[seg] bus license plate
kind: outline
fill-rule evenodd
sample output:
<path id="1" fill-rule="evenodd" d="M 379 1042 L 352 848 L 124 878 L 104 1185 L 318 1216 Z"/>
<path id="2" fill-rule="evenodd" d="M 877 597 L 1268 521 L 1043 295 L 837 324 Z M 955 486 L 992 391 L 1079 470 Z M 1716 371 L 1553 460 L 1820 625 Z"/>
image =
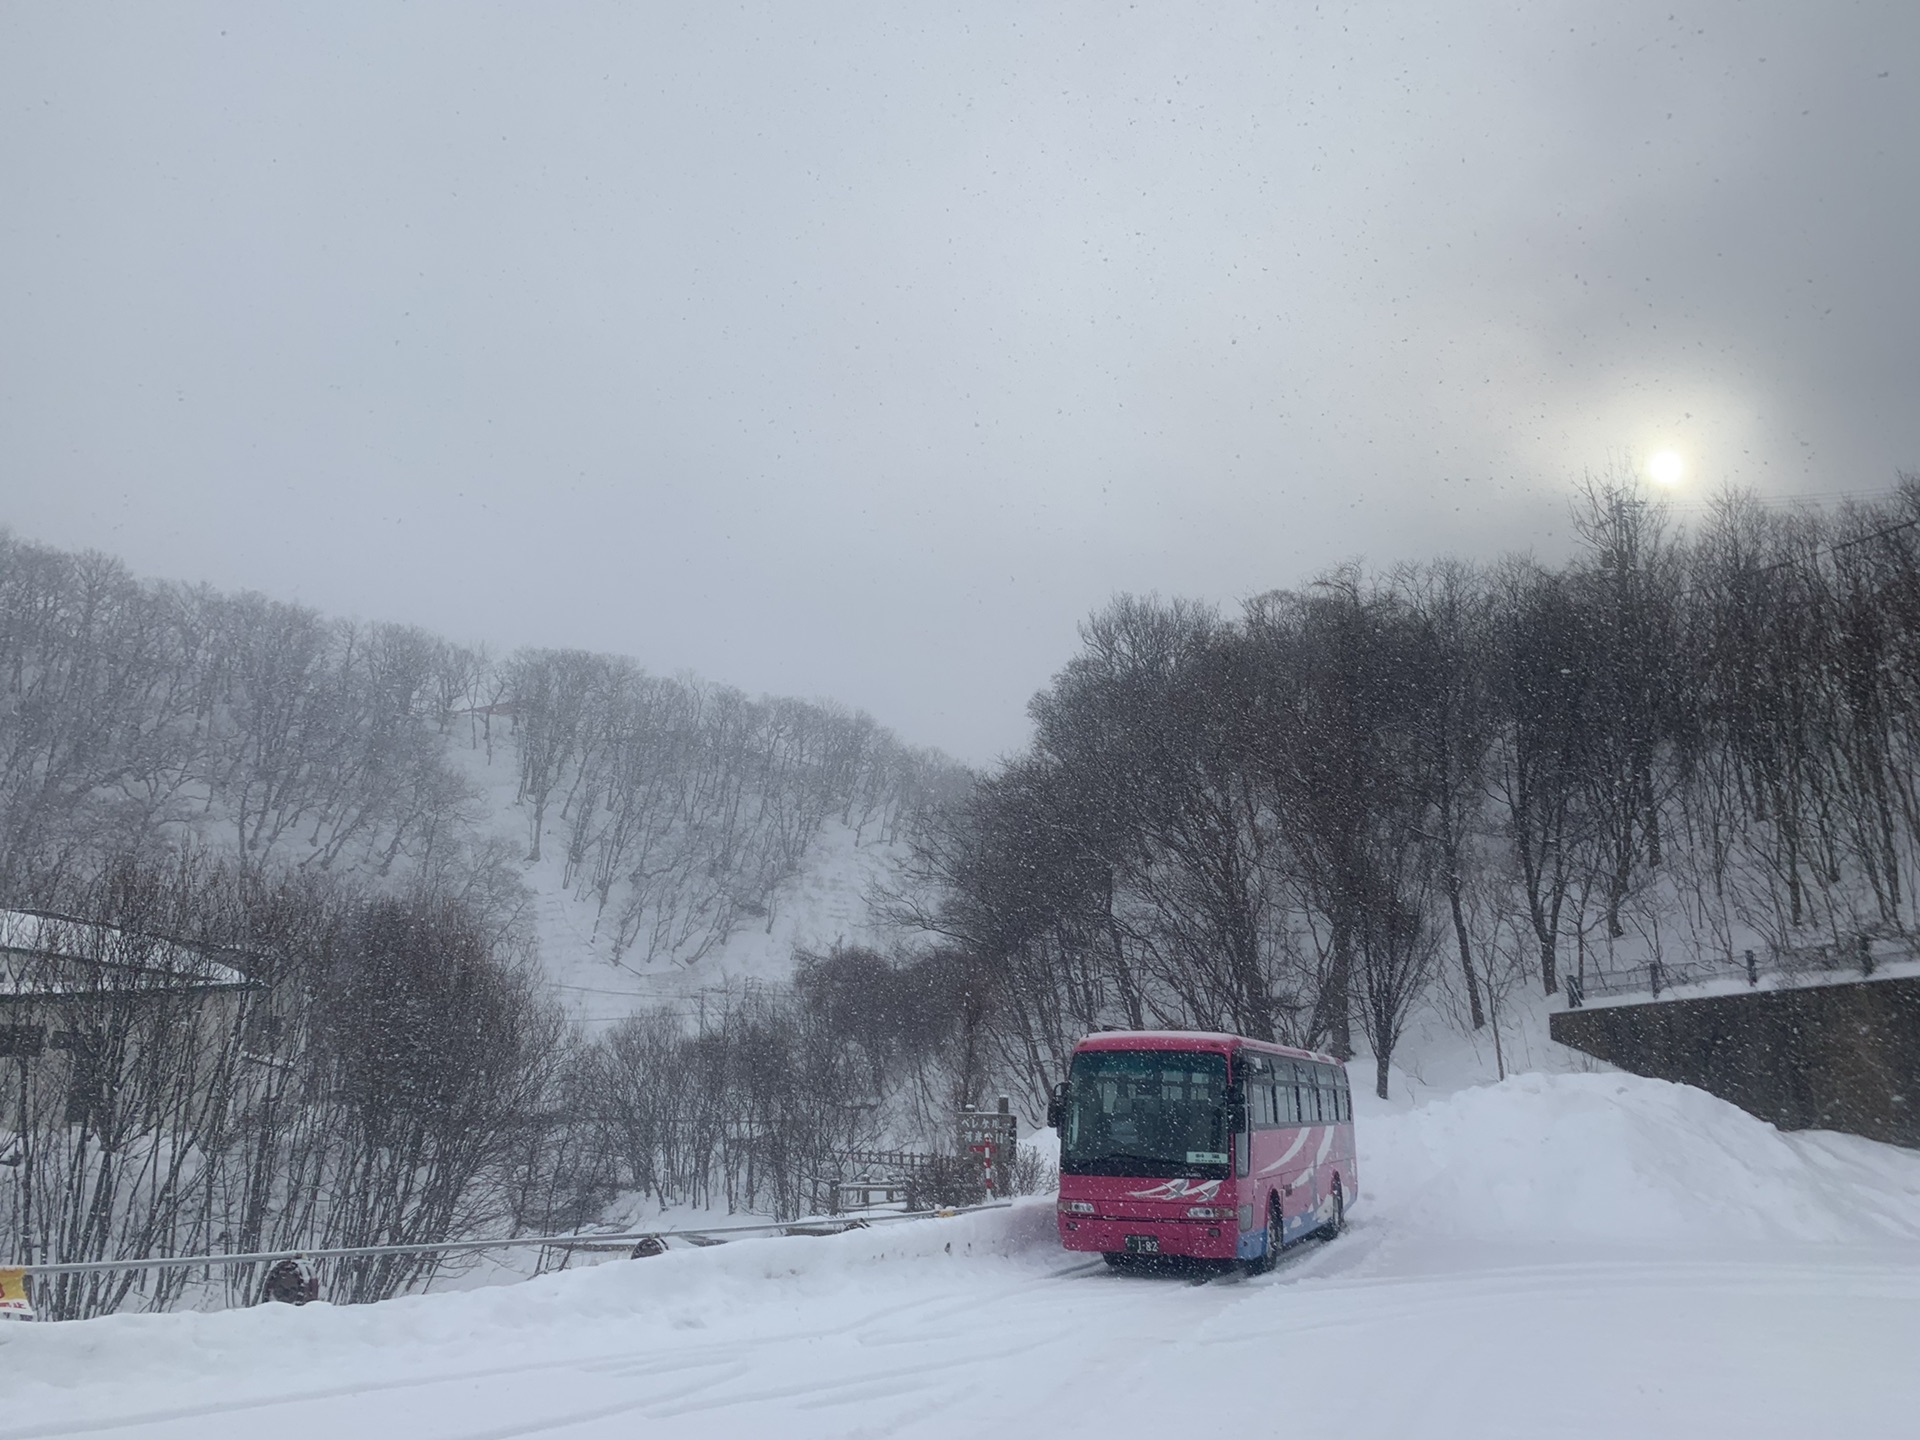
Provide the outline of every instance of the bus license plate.
<path id="1" fill-rule="evenodd" d="M 1126 1252 L 1130 1254 L 1158 1254 L 1160 1249 L 1158 1238 L 1153 1236 L 1137 1235 L 1128 1235 L 1125 1240 Z"/>

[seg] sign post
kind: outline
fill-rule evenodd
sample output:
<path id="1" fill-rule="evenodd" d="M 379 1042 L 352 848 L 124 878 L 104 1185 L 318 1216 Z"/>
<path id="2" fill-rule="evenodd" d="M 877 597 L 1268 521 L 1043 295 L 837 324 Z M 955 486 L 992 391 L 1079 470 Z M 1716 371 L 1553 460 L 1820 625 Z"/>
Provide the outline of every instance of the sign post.
<path id="1" fill-rule="evenodd" d="M 982 1112 L 970 1106 L 958 1114 L 958 1136 L 961 1153 L 977 1156 L 981 1165 L 985 1191 L 990 1199 L 1005 1199 L 1011 1194 L 1011 1174 L 1018 1132 L 1018 1119 L 1011 1111 L 1008 1097 L 1000 1096 L 996 1112 Z"/>

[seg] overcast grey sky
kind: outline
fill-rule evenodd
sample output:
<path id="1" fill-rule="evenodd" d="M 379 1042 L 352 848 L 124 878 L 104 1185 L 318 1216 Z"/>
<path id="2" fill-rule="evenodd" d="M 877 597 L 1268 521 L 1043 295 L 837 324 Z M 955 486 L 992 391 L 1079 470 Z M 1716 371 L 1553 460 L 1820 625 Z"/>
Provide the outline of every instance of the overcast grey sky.
<path id="1" fill-rule="evenodd" d="M 468 641 L 584 645 L 766 691 L 833 697 L 975 762 L 1023 742 L 1025 701 L 1071 653 L 1077 621 L 1121 589 L 1234 600 L 1339 563 L 1562 547 L 1569 481 L 1671 448 L 1687 459 L 1683 499 L 1729 480 L 1775 495 L 1880 489 L 1920 462 L 1920 5 L 1528 3 L 1518 5 L 766 6 L 536 4 L 0 4 L 0 521 L 27 538 L 118 553 L 143 574 L 254 588 L 347 615 L 418 622 Z"/>

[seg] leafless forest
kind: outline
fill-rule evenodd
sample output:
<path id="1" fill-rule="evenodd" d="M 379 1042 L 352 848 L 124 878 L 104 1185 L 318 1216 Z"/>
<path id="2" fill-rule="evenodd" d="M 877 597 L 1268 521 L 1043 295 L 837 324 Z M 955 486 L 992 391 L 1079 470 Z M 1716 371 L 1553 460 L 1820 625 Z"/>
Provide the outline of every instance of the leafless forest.
<path id="1" fill-rule="evenodd" d="M 1436 1001 L 1474 1030 L 1489 1026 L 1524 987 L 1555 991 L 1566 974 L 1652 959 L 1733 961 L 1755 946 L 1779 952 L 1905 937 L 1913 923 L 1920 749 L 1920 485 L 1909 479 L 1891 502 L 1815 516 L 1729 498 L 1682 534 L 1640 496 L 1593 485 L 1578 500 L 1579 558 L 1559 569 L 1520 559 L 1484 568 L 1443 562 L 1376 573 L 1340 569 L 1301 589 L 1258 596 L 1232 619 L 1192 603 L 1121 599 L 1086 623 L 1082 650 L 1031 706 L 1036 738 L 1024 757 L 982 781 L 923 856 L 926 885 L 907 907 L 991 974 L 996 1061 L 1039 1092 L 1081 1034 L 1098 1023 L 1200 1025 L 1352 1052 L 1356 1023 L 1370 1044 L 1384 1095 L 1391 1053 L 1416 1005 Z"/>
<path id="2" fill-rule="evenodd" d="M 1920 815 L 1913 716 L 1920 691 L 1920 484 L 1882 504 L 1811 515 L 1730 499 L 1682 529 L 1638 497 L 1595 487 L 1580 499 L 1577 559 L 1340 570 L 1227 615 L 1183 601 L 1119 599 L 1086 622 L 1083 647 L 1034 701 L 1031 749 L 979 778 L 847 711 L 652 676 L 623 660 L 556 650 L 492 657 L 405 627 L 347 624 L 267 599 L 134 580 L 116 562 L 0 539 L 0 905 L 87 919 L 97 952 L 53 960 L 13 950 L 0 1003 L 0 1250 L 59 1260 L 402 1242 L 588 1225 L 622 1192 L 699 1205 L 802 1214 L 862 1149 L 940 1143 L 952 1106 L 1006 1089 L 1032 1114 L 1078 1035 L 1098 1024 L 1213 1026 L 1351 1051 L 1364 1035 L 1384 1091 L 1394 1043 L 1423 1004 L 1497 1036 L 1502 1015 L 1573 974 L 1659 957 L 1847 943 L 1910 931 Z M 900 928 L 898 949 L 797 955 L 792 985 L 722 990 L 699 1016 L 647 1012 L 588 1039 L 546 997 L 522 867 L 555 860 L 617 958 L 692 966 L 776 912 L 809 844 L 830 821 L 910 849 L 913 864 L 876 906 Z M 206 1281 L 180 1271 L 67 1278 L 42 1293 L 54 1315 L 179 1303 Z M 390 1257 L 329 1268 L 334 1298 L 373 1299 L 424 1282 L 436 1261 Z M 489 824 L 461 752 L 515 767 L 517 832 Z M 237 983 L 127 959 L 143 936 L 188 942 Z"/>

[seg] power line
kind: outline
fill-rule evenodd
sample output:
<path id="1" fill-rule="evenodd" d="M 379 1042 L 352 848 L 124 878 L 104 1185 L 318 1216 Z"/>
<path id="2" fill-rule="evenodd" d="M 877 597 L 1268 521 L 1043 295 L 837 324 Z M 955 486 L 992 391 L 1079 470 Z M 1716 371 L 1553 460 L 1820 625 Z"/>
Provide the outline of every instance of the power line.
<path id="1" fill-rule="evenodd" d="M 1920 517 L 1915 517 L 1851 539 L 1837 542 L 1814 552 L 1811 557 L 1789 557 L 1748 573 L 1768 573 L 1796 564 L 1811 563 L 1824 556 L 1830 557 L 1842 550 L 1899 532 L 1920 525 Z"/>
<path id="2" fill-rule="evenodd" d="M 1769 510 L 1777 510 L 1790 507 L 1845 503 L 1869 504 L 1893 498 L 1902 493 L 1902 487 L 1893 486 L 1869 490 L 1801 492 L 1773 495 L 1744 492 L 1734 497 Z M 1659 503 L 1672 514 L 1695 515 L 1711 513 L 1719 508 L 1720 500 L 1713 498 L 1682 501 L 1663 499 Z"/>
<path id="3" fill-rule="evenodd" d="M 1840 550 L 1920 525 L 1920 517 L 1916 517 L 1886 527 L 1880 530 L 1844 541 L 1838 542 L 1828 548 L 1827 554 L 1836 553 Z"/>
<path id="4" fill-rule="evenodd" d="M 1793 556 L 1740 573 L 1745 576 L 1764 575 L 1795 565 L 1812 565 L 1823 557 L 1831 557 L 1843 550 L 1920 526 L 1920 515 L 1865 534 L 1834 543 L 1816 550 L 1811 556 Z M 1684 600 L 1704 593 L 1702 586 L 1691 586 L 1675 595 L 1675 600 Z"/>

